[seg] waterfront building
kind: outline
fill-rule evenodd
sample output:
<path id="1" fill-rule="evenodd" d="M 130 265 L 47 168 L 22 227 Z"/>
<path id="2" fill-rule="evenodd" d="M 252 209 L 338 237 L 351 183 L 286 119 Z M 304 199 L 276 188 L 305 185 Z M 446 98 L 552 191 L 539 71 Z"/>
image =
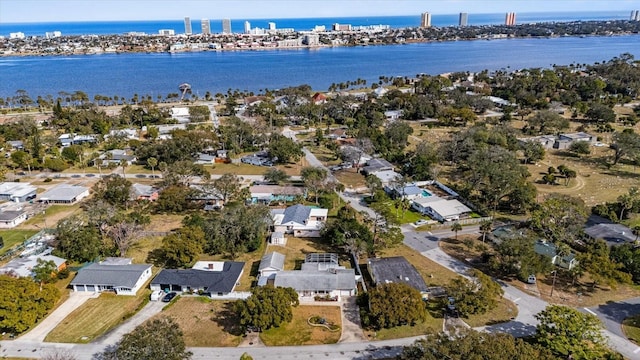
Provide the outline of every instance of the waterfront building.
<path id="1" fill-rule="evenodd" d="M 460 27 L 464 27 L 468 25 L 468 13 L 464 12 L 461 12 L 459 16 L 459 25 Z"/>
<path id="2" fill-rule="evenodd" d="M 231 26 L 231 20 L 229 19 L 223 19 L 222 22 L 222 33 L 225 34 L 230 34 L 232 33 Z"/>
<path id="3" fill-rule="evenodd" d="M 318 25 L 314 26 L 314 27 L 312 31 L 317 32 L 325 32 L 326 30 L 326 26 L 324 25 Z"/>
<path id="4" fill-rule="evenodd" d="M 25 34 L 22 32 L 13 32 L 15 33 L 10 33 L 9 36 L 10 39 L 23 39 L 25 38 Z"/>
<path id="5" fill-rule="evenodd" d="M 275 31 L 276 29 L 276 23 L 274 22 L 269 22 L 268 25 L 268 30 L 271 31 Z"/>
<path id="6" fill-rule="evenodd" d="M 305 34 L 305 35 L 303 39 L 303 44 L 307 45 L 308 46 L 317 46 L 320 44 L 319 41 L 319 35 L 317 34 Z"/>
<path id="7" fill-rule="evenodd" d="M 210 23 L 209 19 L 202 19 L 201 22 L 201 30 L 202 34 L 207 35 L 211 34 L 210 27 Z"/>
<path id="8" fill-rule="evenodd" d="M 249 34 L 251 31 L 251 25 L 249 21 L 245 21 L 244 24 L 244 32 L 245 34 Z"/>
<path id="9" fill-rule="evenodd" d="M 167 36 L 171 36 L 175 35 L 175 31 L 172 29 L 160 29 L 158 33 L 159 33 L 159 35 Z"/>
<path id="10" fill-rule="evenodd" d="M 640 10 L 633 10 L 635 11 L 631 11 L 630 21 L 640 21 Z"/>
<path id="11" fill-rule="evenodd" d="M 191 35 L 192 33 L 192 28 L 191 21 L 190 17 L 186 17 L 184 18 L 185 34 L 187 35 Z"/>
<path id="12" fill-rule="evenodd" d="M 344 24 L 334 23 L 332 29 L 333 27 L 333 31 L 351 31 L 351 25 L 349 24 Z"/>
<path id="13" fill-rule="evenodd" d="M 431 15 L 429 12 L 425 12 L 421 14 L 421 20 L 420 27 L 423 28 L 427 28 L 431 27 Z"/>
<path id="14" fill-rule="evenodd" d="M 60 31 L 55 31 L 51 32 L 47 32 L 45 33 L 45 37 L 48 39 L 61 37 L 62 35 Z"/>
<path id="15" fill-rule="evenodd" d="M 516 23 L 516 13 L 514 12 L 510 12 L 506 14 L 505 19 L 505 25 L 510 26 L 514 26 Z"/>

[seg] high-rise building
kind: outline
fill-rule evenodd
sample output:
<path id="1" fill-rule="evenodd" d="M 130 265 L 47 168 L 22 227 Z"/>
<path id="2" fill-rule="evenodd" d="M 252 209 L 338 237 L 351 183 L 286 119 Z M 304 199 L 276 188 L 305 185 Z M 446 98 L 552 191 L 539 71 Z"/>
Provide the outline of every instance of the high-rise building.
<path id="1" fill-rule="evenodd" d="M 191 21 L 190 17 L 186 17 L 184 18 L 185 34 L 187 35 L 191 35 L 192 33 L 192 28 Z"/>
<path id="2" fill-rule="evenodd" d="M 222 30 L 223 34 L 230 34 L 232 33 L 231 26 L 231 20 L 229 19 L 223 19 L 222 22 Z"/>
<path id="3" fill-rule="evenodd" d="M 269 22 L 268 25 L 268 30 L 272 31 L 276 30 L 276 23 L 274 22 Z"/>
<path id="4" fill-rule="evenodd" d="M 640 10 L 633 10 L 635 11 L 631 11 L 630 21 L 640 21 Z"/>
<path id="5" fill-rule="evenodd" d="M 423 28 L 427 28 L 431 27 L 431 14 L 427 12 L 425 12 L 421 14 L 421 20 L 420 27 Z"/>
<path id="6" fill-rule="evenodd" d="M 158 32 L 159 35 L 167 36 L 171 36 L 175 35 L 175 31 L 172 29 L 160 29 Z"/>
<path id="7" fill-rule="evenodd" d="M 509 12 L 511 13 L 507 13 L 505 17 L 505 25 L 510 26 L 512 26 L 516 24 L 516 13 L 514 12 Z"/>
<path id="8" fill-rule="evenodd" d="M 201 30 L 202 34 L 207 35 L 211 34 L 210 26 L 210 22 L 209 19 L 201 19 Z"/>
<path id="9" fill-rule="evenodd" d="M 251 25 L 249 21 L 245 21 L 244 24 L 244 32 L 245 34 L 249 34 L 251 31 Z"/>
<path id="10" fill-rule="evenodd" d="M 61 37 L 62 35 L 60 31 L 53 31 L 51 32 L 45 32 L 45 37 L 48 39 Z"/>
<path id="11" fill-rule="evenodd" d="M 459 15 L 459 26 L 462 27 L 467 26 L 468 24 L 468 13 L 464 12 L 461 12 Z"/>

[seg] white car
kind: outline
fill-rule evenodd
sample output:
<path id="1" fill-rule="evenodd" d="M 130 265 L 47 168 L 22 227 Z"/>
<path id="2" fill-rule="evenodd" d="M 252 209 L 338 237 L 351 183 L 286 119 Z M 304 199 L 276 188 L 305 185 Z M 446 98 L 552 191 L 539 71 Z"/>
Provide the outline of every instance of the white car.
<path id="1" fill-rule="evenodd" d="M 416 226 L 419 226 L 424 225 L 428 223 L 428 221 L 423 219 L 421 219 L 414 222 L 415 227 Z"/>

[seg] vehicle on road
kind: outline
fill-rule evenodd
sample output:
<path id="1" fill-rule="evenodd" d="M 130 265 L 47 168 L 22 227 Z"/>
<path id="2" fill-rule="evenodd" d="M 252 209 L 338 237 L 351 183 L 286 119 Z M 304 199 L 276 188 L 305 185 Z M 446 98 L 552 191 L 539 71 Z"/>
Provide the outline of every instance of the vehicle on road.
<path id="1" fill-rule="evenodd" d="M 177 295 L 177 293 L 175 292 L 169 292 L 162 298 L 162 302 L 166 302 L 167 303 L 174 299 Z"/>
<path id="2" fill-rule="evenodd" d="M 428 221 L 423 219 L 421 219 L 416 221 L 415 220 L 414 225 L 418 226 L 425 225 L 429 222 Z"/>

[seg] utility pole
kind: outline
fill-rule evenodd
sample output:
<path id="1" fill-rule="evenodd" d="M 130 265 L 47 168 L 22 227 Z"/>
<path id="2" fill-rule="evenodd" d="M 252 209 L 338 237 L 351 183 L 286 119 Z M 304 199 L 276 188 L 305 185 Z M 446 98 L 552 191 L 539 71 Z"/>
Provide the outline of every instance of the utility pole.
<path id="1" fill-rule="evenodd" d="M 553 275 L 552 288 L 550 293 L 550 297 L 554 296 L 553 295 L 553 293 L 555 285 L 556 280 L 557 270 L 554 270 L 553 273 L 554 277 Z"/>

